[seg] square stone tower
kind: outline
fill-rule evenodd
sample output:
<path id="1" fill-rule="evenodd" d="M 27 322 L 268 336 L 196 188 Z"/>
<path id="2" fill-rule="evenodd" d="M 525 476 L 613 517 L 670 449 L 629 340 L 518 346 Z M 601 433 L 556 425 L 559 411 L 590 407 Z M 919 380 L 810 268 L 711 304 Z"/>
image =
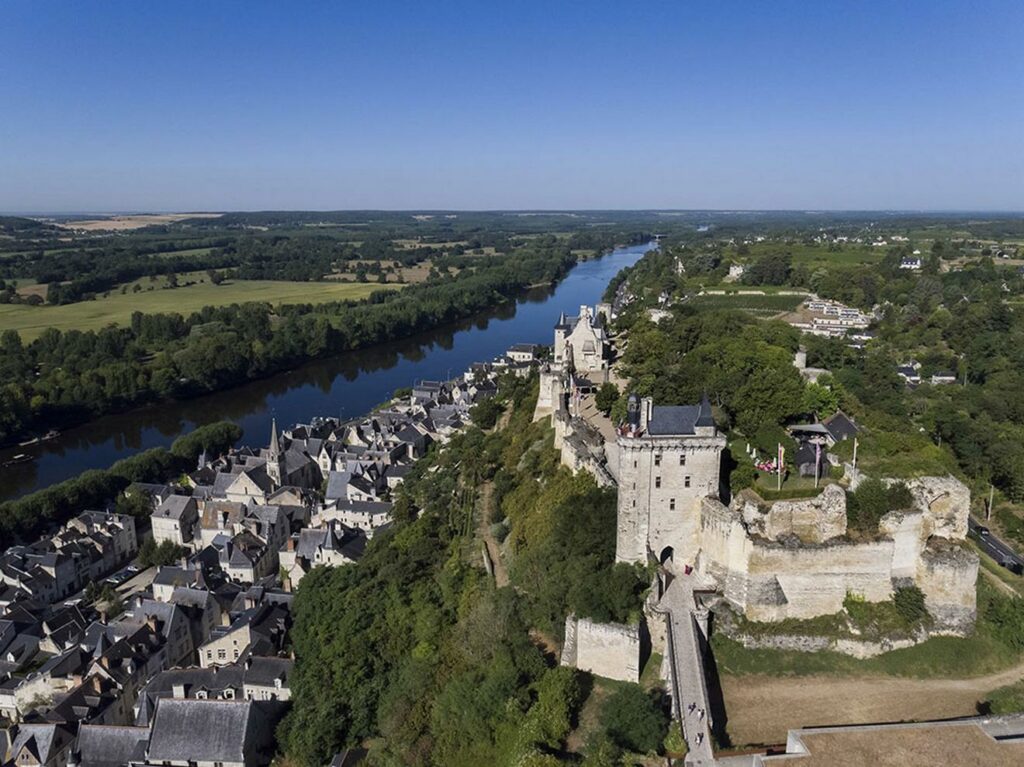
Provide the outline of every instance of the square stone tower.
<path id="1" fill-rule="evenodd" d="M 708 496 L 718 497 L 721 455 L 727 440 L 717 429 L 707 396 L 697 405 L 671 406 L 653 406 L 652 399 L 630 395 L 628 417 L 617 438 L 619 460 L 616 561 L 645 563 L 650 553 L 663 563 L 670 560 L 678 564 L 694 564 L 700 545 L 700 500 Z"/>

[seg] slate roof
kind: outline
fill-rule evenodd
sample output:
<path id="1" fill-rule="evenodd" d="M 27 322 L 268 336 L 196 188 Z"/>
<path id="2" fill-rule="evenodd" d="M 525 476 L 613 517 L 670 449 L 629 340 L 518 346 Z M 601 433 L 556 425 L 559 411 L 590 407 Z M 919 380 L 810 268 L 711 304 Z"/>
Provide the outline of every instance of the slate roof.
<path id="1" fill-rule="evenodd" d="M 57 724 L 32 724 L 24 723 L 18 726 L 18 731 L 11 745 L 10 754 L 15 757 L 23 748 L 26 748 L 43 764 L 55 757 L 71 740 L 73 736 L 67 727 Z"/>
<path id="2" fill-rule="evenodd" d="M 659 436 L 684 435 L 695 434 L 696 427 L 711 427 L 715 425 L 710 403 L 705 395 L 701 403 L 697 405 L 665 406 L 653 406 L 651 416 L 647 425 L 647 430 L 650 435 Z"/>
<path id="3" fill-rule="evenodd" d="M 824 422 L 831 435 L 838 441 L 843 440 L 856 435 L 860 430 L 858 426 L 842 411 L 838 411 Z"/>
<path id="4" fill-rule="evenodd" d="M 77 764 L 81 767 L 117 767 L 133 762 L 143 762 L 145 758 L 145 750 L 150 731 L 148 727 L 117 726 L 82 724 L 73 751 L 78 755 Z"/>
<path id="5" fill-rule="evenodd" d="M 253 737 L 255 713 L 252 702 L 168 699 L 159 700 L 154 720 L 149 745 L 149 761 L 158 763 L 162 761 L 245 762 L 245 744 Z"/>
<path id="6" fill-rule="evenodd" d="M 699 407 L 690 405 L 682 406 L 653 406 L 651 417 L 647 426 L 648 433 L 652 435 L 665 435 L 694 434 L 696 422 L 699 412 Z"/>
<path id="7" fill-rule="evenodd" d="M 179 520 L 190 510 L 195 512 L 195 501 L 191 497 L 178 495 L 173 495 L 163 501 L 153 514 L 154 516 Z"/>

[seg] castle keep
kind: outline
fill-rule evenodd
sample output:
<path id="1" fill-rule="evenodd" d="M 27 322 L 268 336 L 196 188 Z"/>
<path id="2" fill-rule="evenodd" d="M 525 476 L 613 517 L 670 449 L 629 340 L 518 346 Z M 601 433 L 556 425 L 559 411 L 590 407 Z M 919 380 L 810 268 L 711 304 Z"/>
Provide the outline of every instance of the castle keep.
<path id="1" fill-rule="evenodd" d="M 718 495 L 721 455 L 727 441 L 716 427 L 707 397 L 697 406 L 654 406 L 650 398 L 643 399 L 630 395 L 627 422 L 620 430 L 616 443 L 618 450 L 618 505 L 616 555 L 617 561 L 646 562 L 650 552 L 664 565 L 670 561 L 694 562 L 701 546 L 700 505 L 703 498 Z"/>

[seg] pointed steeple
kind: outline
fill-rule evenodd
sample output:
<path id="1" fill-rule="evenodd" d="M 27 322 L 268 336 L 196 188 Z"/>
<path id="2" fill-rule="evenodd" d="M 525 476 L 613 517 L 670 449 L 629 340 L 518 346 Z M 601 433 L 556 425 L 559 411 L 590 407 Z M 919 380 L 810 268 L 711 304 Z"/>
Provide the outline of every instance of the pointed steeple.
<path id="1" fill-rule="evenodd" d="M 276 458 L 280 456 L 281 452 L 276 424 L 276 418 L 272 418 L 272 431 L 269 450 L 272 457 Z"/>
<path id="2" fill-rule="evenodd" d="M 282 471 L 281 462 L 282 454 L 276 426 L 276 418 L 272 418 L 272 431 L 266 466 L 267 474 L 275 485 L 279 487 L 282 483 Z"/>

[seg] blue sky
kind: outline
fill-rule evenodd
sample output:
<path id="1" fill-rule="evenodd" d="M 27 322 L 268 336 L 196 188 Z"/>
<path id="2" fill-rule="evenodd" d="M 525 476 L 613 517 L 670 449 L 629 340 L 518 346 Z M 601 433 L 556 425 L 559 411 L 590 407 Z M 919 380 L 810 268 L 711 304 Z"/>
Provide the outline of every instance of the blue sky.
<path id="1" fill-rule="evenodd" d="M 19 212 L 387 208 L 607 208 L 1024 209 L 1024 2 L 826 2 L 695 0 L 619 2 L 149 2 L 6 0 L 0 7 L 0 210 Z"/>

